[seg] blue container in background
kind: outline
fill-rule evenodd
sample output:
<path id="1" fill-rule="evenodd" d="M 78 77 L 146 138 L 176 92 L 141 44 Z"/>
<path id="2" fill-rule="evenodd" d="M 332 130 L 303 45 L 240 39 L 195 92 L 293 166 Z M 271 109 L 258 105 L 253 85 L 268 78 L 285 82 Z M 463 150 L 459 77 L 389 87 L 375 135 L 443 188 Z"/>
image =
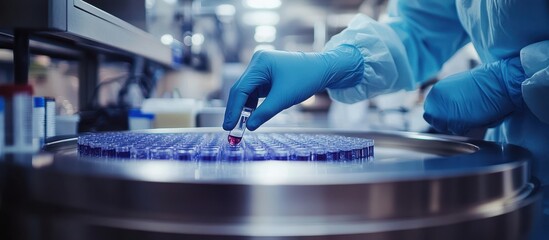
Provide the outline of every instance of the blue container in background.
<path id="1" fill-rule="evenodd" d="M 35 148 L 40 148 L 44 145 L 46 137 L 46 101 L 45 97 L 34 97 L 33 106 L 33 119 L 32 117 L 33 125 L 33 143 L 35 146 Z"/>

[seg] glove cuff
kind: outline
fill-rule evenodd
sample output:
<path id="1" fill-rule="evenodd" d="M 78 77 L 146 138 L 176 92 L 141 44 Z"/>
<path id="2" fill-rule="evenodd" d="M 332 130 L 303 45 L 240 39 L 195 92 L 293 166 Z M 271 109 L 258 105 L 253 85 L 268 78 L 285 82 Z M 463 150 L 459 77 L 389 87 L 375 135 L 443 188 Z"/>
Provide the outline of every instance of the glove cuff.
<path id="1" fill-rule="evenodd" d="M 328 88 L 336 89 L 353 87 L 358 84 L 362 80 L 364 68 L 364 63 L 360 52 L 354 45 L 344 44 L 330 51 L 323 53 L 325 59 L 330 62 L 330 66 L 329 79 L 327 85 Z"/>
<path id="2" fill-rule="evenodd" d="M 502 71 L 502 75 L 504 79 L 504 82 L 506 86 L 507 92 L 513 104 L 520 110 L 523 108 L 524 104 L 522 93 L 522 84 L 526 79 L 527 77 L 523 68 L 520 61 L 520 58 L 516 57 L 509 59 L 503 60 Z"/>
<path id="3" fill-rule="evenodd" d="M 343 44 L 351 45 L 355 47 L 360 51 L 364 64 L 363 75 L 361 81 L 353 87 L 333 89 L 332 87 L 327 89 L 331 98 L 338 101 L 346 103 L 354 103 L 383 94 L 394 92 L 404 89 L 411 90 L 415 88 L 415 83 L 404 45 L 397 34 L 391 27 L 386 24 L 380 23 L 363 14 L 359 14 L 354 18 L 346 29 L 339 34 L 335 35 L 326 45 L 325 50 L 330 50 L 338 48 Z"/>

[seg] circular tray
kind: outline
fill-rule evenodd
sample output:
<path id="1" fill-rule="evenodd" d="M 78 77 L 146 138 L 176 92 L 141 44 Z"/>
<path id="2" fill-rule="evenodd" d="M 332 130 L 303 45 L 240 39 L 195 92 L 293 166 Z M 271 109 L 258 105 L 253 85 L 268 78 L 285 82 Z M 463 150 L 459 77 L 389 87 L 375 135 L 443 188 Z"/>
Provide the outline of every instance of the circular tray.
<path id="1" fill-rule="evenodd" d="M 28 219 L 45 218 L 52 222 L 66 224 L 82 231 L 70 233 L 107 239 L 123 236 L 145 239 L 169 239 L 171 235 L 184 239 L 256 239 L 370 239 L 424 239 L 452 232 L 461 239 L 471 236 L 502 237 L 520 237 L 527 233 L 532 210 L 538 194 L 537 185 L 530 180 L 528 164 L 529 154 L 519 147 L 452 137 L 444 137 L 411 133 L 334 131 L 309 129 L 261 129 L 266 133 L 307 133 L 334 134 L 375 140 L 375 159 L 371 161 L 307 162 L 275 161 L 219 162 L 190 162 L 150 160 L 128 161 L 100 158 L 79 157 L 76 150 L 76 138 L 65 138 L 46 145 L 44 153 L 35 155 L 7 155 L 3 161 L 8 183 L 5 192 L 13 199 L 4 205 L 14 204 L 13 214 L 23 228 Z M 220 131 L 217 129 L 169 129 L 145 131 L 157 134 L 183 132 L 206 133 Z M 57 239 L 66 238 L 67 230 L 50 226 L 52 234 Z M 526 224 L 506 226 L 509 221 L 522 221 Z M 105 230 L 89 235 L 89 230 L 97 228 Z M 29 211 L 27 205 L 45 212 Z M 53 213 L 51 209 L 64 213 L 61 217 Z M 148 235 L 131 235 L 145 231 Z"/>

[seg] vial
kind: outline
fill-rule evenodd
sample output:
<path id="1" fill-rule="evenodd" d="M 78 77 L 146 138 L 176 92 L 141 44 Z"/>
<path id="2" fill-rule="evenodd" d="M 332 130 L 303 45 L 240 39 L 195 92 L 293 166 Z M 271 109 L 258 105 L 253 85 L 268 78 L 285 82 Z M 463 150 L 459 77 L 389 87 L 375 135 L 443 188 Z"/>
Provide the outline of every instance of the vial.
<path id="1" fill-rule="evenodd" d="M 224 153 L 225 157 L 226 160 L 231 161 L 240 161 L 245 160 L 245 154 L 243 149 L 239 147 L 229 147 L 227 148 L 226 148 Z"/>
<path id="2" fill-rule="evenodd" d="M 326 161 L 328 158 L 328 154 L 326 150 L 322 148 L 318 147 L 314 147 L 313 149 L 312 158 L 313 160 L 318 161 Z"/>
<path id="3" fill-rule="evenodd" d="M 101 156 L 104 158 L 112 158 L 116 157 L 116 148 L 114 144 L 108 143 L 103 143 L 101 149 Z"/>
<path id="4" fill-rule="evenodd" d="M 102 151 L 102 146 L 101 142 L 97 141 L 94 141 L 89 143 L 90 150 L 89 151 L 89 155 L 93 157 L 101 157 Z"/>
<path id="5" fill-rule="evenodd" d="M 116 149 L 116 158 L 123 159 L 129 159 L 130 157 L 130 152 L 131 146 L 125 145 L 121 145 L 123 146 L 117 146 Z"/>
<path id="6" fill-rule="evenodd" d="M 33 126 L 32 122 L 33 112 L 33 90 L 31 85 L 0 85 L 0 95 L 4 100 L 4 128 L 0 130 L 3 132 L 4 140 L 4 145 L 3 149 L 4 153 L 11 152 L 32 152 L 36 149 L 33 146 Z"/>
<path id="7" fill-rule="evenodd" d="M 300 161 L 310 161 L 311 159 L 311 152 L 308 150 L 304 148 L 297 148 L 299 149 L 295 149 L 295 156 L 296 154 L 295 160 Z"/>
<path id="8" fill-rule="evenodd" d="M 150 149 L 150 158 L 153 159 L 164 160 L 168 160 L 173 159 L 173 151 L 171 147 L 167 146 L 159 146 Z"/>
<path id="9" fill-rule="evenodd" d="M 216 161 L 219 159 L 219 155 L 218 157 L 220 151 L 219 147 L 215 147 L 212 146 L 208 147 L 202 148 L 198 156 L 198 159 L 202 161 Z"/>
<path id="10" fill-rule="evenodd" d="M 82 156 L 86 156 L 90 155 L 91 148 L 90 145 L 92 139 L 91 137 L 83 136 L 82 135 L 81 146 L 81 154 Z M 80 140 L 80 137 L 79 138 Z"/>
<path id="11" fill-rule="evenodd" d="M 272 156 L 273 160 L 283 161 L 286 160 L 291 160 L 291 156 L 290 151 L 287 150 L 282 148 L 274 148 L 270 151 L 272 151 Z"/>
<path id="12" fill-rule="evenodd" d="M 130 150 L 130 158 L 133 159 L 149 159 L 150 153 L 149 154 L 149 149 L 146 145 L 140 144 L 136 145 L 134 145 Z"/>
<path id="13" fill-rule="evenodd" d="M 193 160 L 196 154 L 195 148 L 189 147 L 181 147 L 177 148 L 174 154 L 174 159 L 182 161 L 189 161 Z"/>
<path id="14" fill-rule="evenodd" d="M 250 159 L 247 160 L 253 160 L 257 161 L 268 160 L 269 156 L 267 150 L 263 149 L 254 149 L 252 152 L 251 150 Z"/>
<path id="15" fill-rule="evenodd" d="M 374 140 L 370 139 L 369 141 L 368 150 L 368 160 L 373 160 L 374 158 Z"/>
<path id="16" fill-rule="evenodd" d="M 329 147 L 328 149 L 327 147 L 327 160 L 330 160 L 335 161 L 340 160 L 339 150 L 338 149 L 333 147 Z"/>
<path id="17" fill-rule="evenodd" d="M 51 137 L 56 136 L 56 121 L 55 119 L 56 115 L 56 103 L 54 98 L 49 97 L 45 97 L 45 135 L 46 139 Z"/>
<path id="18" fill-rule="evenodd" d="M 343 160 L 351 160 L 355 157 L 353 157 L 353 152 L 352 148 L 344 147 L 346 148 L 341 149 L 340 152 L 340 159 Z"/>
<path id="19" fill-rule="evenodd" d="M 238 122 L 236 126 L 233 130 L 231 130 L 228 136 L 228 141 L 230 145 L 234 146 L 238 145 L 241 141 L 245 131 L 246 127 L 246 123 L 251 114 L 253 110 L 252 108 L 244 107 L 241 113 L 241 115 Z"/>
<path id="20" fill-rule="evenodd" d="M 46 137 L 46 132 L 45 134 L 46 126 L 46 101 L 44 97 L 34 97 L 33 106 L 33 143 L 35 148 L 38 149 L 44 145 Z"/>

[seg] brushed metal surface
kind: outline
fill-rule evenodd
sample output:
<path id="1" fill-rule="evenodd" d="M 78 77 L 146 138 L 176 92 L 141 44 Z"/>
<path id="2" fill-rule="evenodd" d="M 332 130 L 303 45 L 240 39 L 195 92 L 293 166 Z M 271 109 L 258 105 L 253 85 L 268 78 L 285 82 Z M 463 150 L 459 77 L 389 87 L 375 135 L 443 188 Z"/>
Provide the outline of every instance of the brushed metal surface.
<path id="1" fill-rule="evenodd" d="M 5 182 L 3 210 L 15 229 L 27 230 L 37 226 L 48 233 L 37 239 L 118 239 L 123 238 L 146 239 L 451 239 L 520 239 L 526 237 L 530 228 L 539 191 L 535 181 L 531 180 L 528 166 L 529 154 L 519 147 L 452 137 L 443 137 L 411 133 L 375 132 L 353 132 L 307 129 L 263 129 L 262 132 L 289 132 L 335 134 L 356 137 L 373 138 L 375 142 L 375 161 L 327 162 L 308 163 L 271 161 L 234 163 L 230 162 L 204 163 L 168 161 L 124 161 L 109 159 L 81 158 L 76 153 L 76 138 L 67 138 L 49 144 L 42 155 L 7 155 L 1 164 Z M 194 132 L 215 132 L 219 129 L 169 129 L 148 131 L 153 133 Z"/>

